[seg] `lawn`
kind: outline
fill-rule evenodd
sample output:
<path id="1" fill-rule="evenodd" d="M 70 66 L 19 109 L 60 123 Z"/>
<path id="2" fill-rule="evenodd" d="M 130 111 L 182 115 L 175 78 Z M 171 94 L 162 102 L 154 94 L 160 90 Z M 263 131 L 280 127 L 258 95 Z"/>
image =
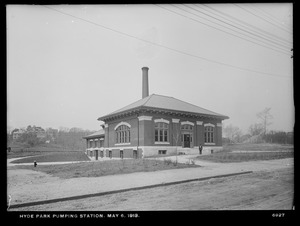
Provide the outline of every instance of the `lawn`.
<path id="1" fill-rule="evenodd" d="M 283 145 L 279 144 L 263 143 L 256 144 L 252 143 L 247 143 L 245 144 L 228 144 L 223 146 L 223 150 L 226 151 L 293 151 L 294 148 L 293 145 Z"/>
<path id="2" fill-rule="evenodd" d="M 80 152 L 81 154 L 81 151 L 75 151 L 61 147 L 57 145 L 53 144 L 46 144 L 33 147 L 28 146 L 30 145 L 19 143 L 10 144 L 11 150 L 10 152 L 7 152 L 7 157 L 8 159 L 13 158 L 24 157 L 29 156 L 42 155 L 51 153 L 62 152 L 66 152 L 64 153 L 71 152 Z"/>
<path id="3" fill-rule="evenodd" d="M 193 164 L 186 164 L 178 163 L 170 161 L 165 161 L 145 159 L 125 159 L 121 160 L 98 161 L 77 163 L 56 165 L 38 165 L 37 167 L 29 166 L 14 166 L 14 168 L 23 169 L 27 169 L 44 172 L 48 174 L 62 178 L 88 177 L 99 177 L 108 175 L 121 174 L 126 174 L 136 172 L 142 172 L 159 171 L 164 170 L 185 168 L 196 167 L 201 167 Z"/>
<path id="4" fill-rule="evenodd" d="M 38 155 L 17 160 L 10 162 L 13 163 L 33 163 L 35 160 L 37 163 L 42 162 L 60 162 L 84 161 L 90 161 L 90 160 L 86 155 L 84 152 L 73 152 L 61 151 L 59 152 L 53 152 L 41 153 L 41 155 Z"/>
<path id="5" fill-rule="evenodd" d="M 262 151 L 252 152 L 246 153 L 248 152 L 239 153 L 235 153 L 226 151 L 224 152 L 217 152 L 209 155 L 197 156 L 196 159 L 201 160 L 205 160 L 215 162 L 225 163 L 236 162 L 254 161 L 263 160 L 270 160 L 288 158 L 293 158 L 295 153 L 291 152 L 266 152 Z"/>

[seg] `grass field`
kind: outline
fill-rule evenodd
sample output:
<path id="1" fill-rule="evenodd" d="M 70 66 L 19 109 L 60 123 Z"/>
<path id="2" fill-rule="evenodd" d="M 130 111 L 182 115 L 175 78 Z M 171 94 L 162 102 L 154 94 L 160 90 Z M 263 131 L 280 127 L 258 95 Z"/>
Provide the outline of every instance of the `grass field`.
<path id="1" fill-rule="evenodd" d="M 193 164 L 185 164 L 177 163 L 169 161 L 165 161 L 145 159 L 125 159 L 123 160 L 112 160 L 106 161 L 86 162 L 69 164 L 55 165 L 38 165 L 37 167 L 29 166 L 13 166 L 19 169 L 29 169 L 44 172 L 48 174 L 62 178 L 87 177 L 97 177 L 109 175 L 120 174 L 124 174 L 136 172 L 145 172 L 165 170 L 174 169 L 194 167 L 200 167 Z"/>
<path id="2" fill-rule="evenodd" d="M 214 153 L 210 155 L 197 156 L 196 159 L 217 162 L 225 163 L 230 162 L 243 162 L 248 161 L 269 160 L 287 158 L 294 158 L 293 146 L 289 145 L 267 144 L 236 144 L 234 145 L 230 145 L 224 146 L 224 151 Z M 244 151 L 242 152 L 236 152 L 234 151 Z"/>
<path id="3" fill-rule="evenodd" d="M 224 145 L 223 148 L 224 151 L 293 151 L 294 149 L 293 145 L 283 145 L 279 144 L 263 143 L 256 144 L 254 143 L 246 143 L 244 144 L 232 144 Z"/>
<path id="4" fill-rule="evenodd" d="M 90 160 L 86 155 L 84 152 L 71 152 L 62 151 L 58 152 L 54 152 L 42 153 L 42 155 L 38 155 L 17 160 L 10 162 L 13 163 L 33 163 L 34 161 L 41 162 L 58 162 L 84 161 L 90 161 Z"/>
<path id="5" fill-rule="evenodd" d="M 34 147 L 30 147 L 29 145 L 20 143 L 10 144 L 11 150 L 10 152 L 7 152 L 7 157 L 8 159 L 13 158 L 23 157 L 30 156 L 41 155 L 54 153 L 59 152 L 66 152 L 64 153 L 71 152 L 78 152 L 80 151 L 75 151 L 68 149 L 62 147 L 54 144 L 47 144 L 41 145 Z"/>

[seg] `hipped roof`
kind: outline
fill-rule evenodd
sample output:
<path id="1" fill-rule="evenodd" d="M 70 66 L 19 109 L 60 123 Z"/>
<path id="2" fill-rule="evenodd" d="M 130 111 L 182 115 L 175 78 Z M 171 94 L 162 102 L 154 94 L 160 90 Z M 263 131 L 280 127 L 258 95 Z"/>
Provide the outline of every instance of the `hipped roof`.
<path id="1" fill-rule="evenodd" d="M 84 139 L 91 138 L 104 137 L 105 133 L 106 132 L 102 129 L 94 133 L 83 137 Z"/>
<path id="2" fill-rule="evenodd" d="M 230 117 L 208 110 L 200 107 L 183 101 L 177 99 L 173 97 L 166 96 L 154 94 L 139 100 L 122 108 L 102 117 L 98 118 L 98 120 L 104 120 L 110 117 L 133 110 L 141 108 L 150 108 L 159 110 L 159 109 L 172 111 L 174 112 L 178 112 L 193 113 L 198 115 L 209 116 L 214 116 L 218 118 L 224 119 L 228 119 Z"/>

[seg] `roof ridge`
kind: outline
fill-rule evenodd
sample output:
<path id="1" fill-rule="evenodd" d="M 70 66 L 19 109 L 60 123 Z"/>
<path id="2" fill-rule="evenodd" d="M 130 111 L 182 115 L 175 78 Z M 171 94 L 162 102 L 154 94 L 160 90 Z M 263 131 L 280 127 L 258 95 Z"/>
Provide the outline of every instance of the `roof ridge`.
<path id="1" fill-rule="evenodd" d="M 146 97 L 147 98 L 148 97 L 148 100 L 143 104 L 140 106 L 145 106 L 146 103 L 151 99 L 153 95 L 154 95 L 156 94 L 151 94 L 151 95 Z"/>

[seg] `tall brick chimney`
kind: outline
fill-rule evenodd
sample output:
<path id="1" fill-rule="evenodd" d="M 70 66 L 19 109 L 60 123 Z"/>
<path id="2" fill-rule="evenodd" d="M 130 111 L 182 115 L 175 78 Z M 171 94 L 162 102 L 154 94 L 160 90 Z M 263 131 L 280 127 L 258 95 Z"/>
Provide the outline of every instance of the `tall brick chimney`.
<path id="1" fill-rule="evenodd" d="M 148 76 L 148 72 L 149 68 L 147 67 L 143 67 L 142 70 L 142 77 L 143 75 L 142 82 L 142 98 L 144 98 L 148 96 L 149 96 L 149 91 Z"/>

